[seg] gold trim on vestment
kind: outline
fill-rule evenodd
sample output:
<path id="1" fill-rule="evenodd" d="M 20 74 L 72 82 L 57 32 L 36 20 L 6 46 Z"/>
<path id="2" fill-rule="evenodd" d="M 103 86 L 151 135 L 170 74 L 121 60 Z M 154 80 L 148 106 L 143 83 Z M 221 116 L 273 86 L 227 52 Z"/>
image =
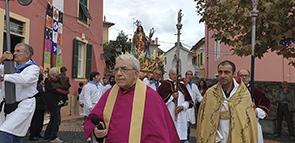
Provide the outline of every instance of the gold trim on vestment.
<path id="1" fill-rule="evenodd" d="M 146 89 L 147 91 L 146 85 L 140 80 L 138 78 L 135 86 L 135 90 L 133 99 L 132 112 L 130 125 L 129 138 L 129 142 L 132 143 L 139 143 L 141 139 L 142 127 L 143 118 L 144 112 L 145 103 L 146 95 Z M 112 112 L 115 104 L 120 87 L 116 84 L 112 89 L 110 92 L 106 102 L 105 108 L 103 114 L 104 121 L 107 129 L 109 128 L 109 124 L 111 119 Z M 104 141 L 105 143 L 105 138 Z"/>

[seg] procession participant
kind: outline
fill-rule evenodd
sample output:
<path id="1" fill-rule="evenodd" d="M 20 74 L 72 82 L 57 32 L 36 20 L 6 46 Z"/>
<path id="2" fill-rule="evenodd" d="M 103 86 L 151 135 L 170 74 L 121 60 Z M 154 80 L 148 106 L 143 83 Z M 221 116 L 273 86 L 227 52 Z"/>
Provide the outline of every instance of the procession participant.
<path id="1" fill-rule="evenodd" d="M 158 92 L 161 96 L 167 106 L 171 116 L 174 121 L 179 137 L 182 143 L 186 141 L 187 139 L 187 114 L 186 110 L 194 106 L 194 104 L 189 93 L 186 88 L 182 83 L 178 83 L 179 90 L 177 92 L 175 87 L 176 85 L 176 81 L 177 77 L 176 70 L 177 69 L 173 68 L 169 71 L 169 78 L 167 81 L 163 82 L 162 83 L 158 90 Z"/>
<path id="2" fill-rule="evenodd" d="M 183 83 L 186 87 L 188 91 L 189 92 L 193 102 L 194 102 L 194 105 L 201 102 L 202 98 L 203 98 L 200 92 L 199 91 L 198 86 L 192 82 L 193 74 L 194 73 L 190 70 L 187 70 L 185 74 L 185 78 L 180 79 L 181 83 Z M 195 108 L 189 108 L 187 111 L 188 126 L 187 133 L 187 140 L 189 140 L 189 138 L 191 130 L 191 125 L 196 123 L 195 114 Z"/>
<path id="3" fill-rule="evenodd" d="M 267 117 L 270 109 L 270 101 L 268 97 L 266 96 L 264 92 L 259 89 L 255 87 L 254 88 L 254 95 L 253 97 L 254 101 L 256 108 L 255 106 L 255 111 L 257 119 L 258 138 L 258 143 L 263 143 L 263 135 L 262 128 L 259 122 L 259 119 L 263 119 Z M 251 89 L 250 83 L 251 79 L 251 76 L 250 71 L 245 69 L 240 69 L 237 74 L 242 80 L 247 87 L 250 92 Z"/>
<path id="4" fill-rule="evenodd" d="M 161 84 L 161 83 L 160 79 L 162 75 L 162 71 L 158 69 L 157 69 L 153 72 L 153 76 L 152 74 L 151 78 L 146 77 L 146 78 L 143 79 L 143 82 L 150 87 L 156 91 L 157 91 L 159 87 Z"/>
<path id="5" fill-rule="evenodd" d="M 21 137 L 25 136 L 29 128 L 35 109 L 36 105 L 36 101 L 34 95 L 38 93 L 37 89 L 36 89 L 39 76 L 39 68 L 35 62 L 30 58 L 33 56 L 34 52 L 33 48 L 27 44 L 23 43 L 18 43 L 15 47 L 13 55 L 9 51 L 4 52 L 2 57 L 0 59 L 0 63 L 7 59 L 9 60 L 13 59 L 13 56 L 16 63 L 16 73 L 8 74 L 4 74 L 4 65 L 0 65 L 0 77 L 1 81 L 4 81 L 10 82 L 15 84 L 15 90 L 16 102 L 13 104 L 9 104 L 3 105 L 5 104 L 4 100 L 0 107 L 2 107 L 1 113 L 0 128 L 0 133 L 1 143 L 10 143 L 14 142 L 15 143 L 22 142 Z M 5 100 L 6 95 L 5 92 L 5 86 L 4 82 L 2 82 L 2 87 L 1 94 Z"/>
<path id="6" fill-rule="evenodd" d="M 123 54 L 118 57 L 113 71 L 115 75 L 116 83 L 111 90 L 109 90 L 103 95 L 98 103 L 86 119 L 84 127 L 84 132 L 86 137 L 90 137 L 93 132 L 97 138 L 104 138 L 104 143 L 130 142 L 135 143 L 148 143 L 152 142 L 171 143 L 180 143 L 175 127 L 165 104 L 159 95 L 154 90 L 147 86 L 140 80 L 138 78 L 140 67 L 139 61 L 131 54 Z M 100 125 L 105 125 L 103 130 L 98 130 L 91 122 L 92 117 L 97 117 L 101 120 Z"/>
<path id="7" fill-rule="evenodd" d="M 200 143 L 206 142 L 213 143 L 217 142 L 224 143 L 230 143 L 245 142 L 258 143 L 257 123 L 254 109 L 250 94 L 243 82 L 239 83 L 234 79 L 235 68 L 235 64 L 232 62 L 227 60 L 222 62 L 217 66 L 219 82 L 215 85 L 208 89 L 205 94 L 201 103 L 198 115 L 197 124 L 197 142 Z"/>

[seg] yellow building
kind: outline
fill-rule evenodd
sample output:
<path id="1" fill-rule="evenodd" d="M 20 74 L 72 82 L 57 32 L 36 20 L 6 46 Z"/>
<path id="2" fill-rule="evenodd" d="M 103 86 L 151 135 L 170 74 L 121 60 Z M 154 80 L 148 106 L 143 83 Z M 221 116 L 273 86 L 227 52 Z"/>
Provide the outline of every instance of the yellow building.
<path id="1" fill-rule="evenodd" d="M 202 77 L 205 77 L 205 69 L 206 71 L 205 66 L 206 68 L 205 61 L 205 39 L 204 37 L 198 41 L 193 47 L 191 50 L 191 51 L 195 53 L 193 56 L 192 60 L 193 65 L 198 66 L 200 70 L 200 73 Z"/>
<path id="2" fill-rule="evenodd" d="M 111 22 L 107 22 L 105 17 L 104 16 L 103 27 L 103 43 L 107 43 L 109 40 L 108 36 L 109 38 L 109 30 L 108 30 L 111 26 L 115 25 L 115 24 Z"/>

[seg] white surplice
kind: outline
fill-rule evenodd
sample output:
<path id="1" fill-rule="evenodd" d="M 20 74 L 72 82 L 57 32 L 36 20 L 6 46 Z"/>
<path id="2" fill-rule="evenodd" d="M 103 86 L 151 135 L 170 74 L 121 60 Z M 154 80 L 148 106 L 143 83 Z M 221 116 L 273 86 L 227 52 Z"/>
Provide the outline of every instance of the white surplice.
<path id="1" fill-rule="evenodd" d="M 175 110 L 176 106 L 174 102 L 173 101 L 174 97 L 172 96 L 171 95 L 169 99 L 166 103 L 167 106 L 171 116 L 175 124 L 175 126 L 177 130 L 180 140 L 187 140 L 187 113 L 186 111 L 189 107 L 189 102 L 187 101 L 185 101 L 185 97 L 183 93 L 179 91 L 178 92 L 179 95 L 177 100 L 178 106 L 182 106 L 184 107 L 182 111 L 177 115 L 177 121 L 174 119 L 176 119 L 175 114 Z M 171 81 L 173 80 L 169 79 L 167 79 Z"/>
<path id="2" fill-rule="evenodd" d="M 17 136 L 25 136 L 30 126 L 31 121 L 35 110 L 36 104 L 35 98 L 33 96 L 38 92 L 36 88 L 39 75 L 39 67 L 35 65 L 31 65 L 27 67 L 20 73 L 6 74 L 5 73 L 4 81 L 8 81 L 14 83 L 15 83 L 16 91 L 15 89 L 16 97 L 16 101 L 20 102 L 15 110 L 9 114 L 5 117 L 4 114 L 3 107 L 2 109 L 0 117 L 0 130 L 14 135 Z M 5 97 L 5 85 L 3 81 L 2 83 L 2 87 L 1 94 L 4 99 Z M 4 71 L 4 66 L 0 64 L 0 72 Z"/>

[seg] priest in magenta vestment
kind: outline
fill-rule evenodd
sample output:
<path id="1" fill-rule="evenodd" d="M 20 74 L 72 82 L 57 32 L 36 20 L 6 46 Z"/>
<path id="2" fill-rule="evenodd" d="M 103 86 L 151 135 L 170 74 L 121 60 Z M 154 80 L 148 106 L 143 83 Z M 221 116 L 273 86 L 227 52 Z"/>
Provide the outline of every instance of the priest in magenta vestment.
<path id="1" fill-rule="evenodd" d="M 93 132 L 97 138 L 104 138 L 103 142 L 106 143 L 180 143 L 180 140 L 177 134 L 177 132 L 171 117 L 166 105 L 156 91 L 146 86 L 143 82 L 138 79 L 139 69 L 139 62 L 133 55 L 127 54 L 118 56 L 114 70 L 115 78 L 117 84 L 103 95 L 98 103 L 86 119 L 84 127 L 85 136 L 89 137 Z M 104 130 L 98 130 L 91 122 L 91 118 L 95 116 L 97 117 L 105 123 L 106 129 Z"/>

